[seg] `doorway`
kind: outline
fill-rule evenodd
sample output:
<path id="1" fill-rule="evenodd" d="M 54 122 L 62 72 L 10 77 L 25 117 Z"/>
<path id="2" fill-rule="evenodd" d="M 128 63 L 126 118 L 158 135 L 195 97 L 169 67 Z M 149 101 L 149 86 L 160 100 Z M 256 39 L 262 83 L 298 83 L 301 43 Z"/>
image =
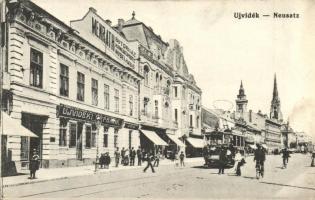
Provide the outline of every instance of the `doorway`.
<path id="1" fill-rule="evenodd" d="M 29 148 L 24 148 L 20 149 L 23 151 L 23 149 L 27 149 L 28 152 L 22 152 L 22 154 L 26 154 L 28 155 L 28 159 L 31 159 L 33 155 L 33 151 L 35 148 L 41 160 L 42 158 L 42 152 L 43 142 L 42 144 L 43 138 L 43 128 L 45 123 L 46 125 L 47 119 L 49 117 L 43 116 L 30 114 L 26 113 L 22 113 L 22 125 L 34 133 L 38 136 L 37 138 L 33 137 L 30 137 L 29 140 Z M 21 145 L 23 146 L 22 142 Z"/>

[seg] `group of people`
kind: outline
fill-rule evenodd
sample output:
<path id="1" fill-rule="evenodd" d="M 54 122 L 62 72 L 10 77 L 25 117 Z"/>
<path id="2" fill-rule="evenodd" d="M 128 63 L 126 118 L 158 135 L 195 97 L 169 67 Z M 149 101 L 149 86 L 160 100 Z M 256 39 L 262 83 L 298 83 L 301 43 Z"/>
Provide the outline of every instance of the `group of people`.
<path id="1" fill-rule="evenodd" d="M 120 164 L 124 166 L 134 166 L 135 164 L 135 159 L 137 156 L 138 166 L 142 166 L 141 165 L 143 158 L 143 151 L 140 147 L 136 150 L 135 151 L 134 147 L 127 149 L 124 148 L 124 147 L 120 150 L 119 151 L 119 147 L 117 147 L 114 153 L 115 161 L 115 166 L 118 167 L 119 165 Z"/>

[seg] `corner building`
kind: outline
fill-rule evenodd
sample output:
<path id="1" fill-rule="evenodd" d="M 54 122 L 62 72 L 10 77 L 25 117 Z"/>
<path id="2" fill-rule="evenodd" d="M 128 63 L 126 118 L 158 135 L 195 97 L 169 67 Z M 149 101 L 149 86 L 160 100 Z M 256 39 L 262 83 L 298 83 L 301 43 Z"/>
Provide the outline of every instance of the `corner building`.
<path id="1" fill-rule="evenodd" d="M 103 20 L 92 7 L 81 20 L 74 21 L 68 26 L 30 1 L 18 1 L 6 5 L 7 10 L 6 41 L 7 55 L 2 55 L 7 64 L 4 68 L 4 78 L 6 87 L 4 91 L 5 95 L 3 102 L 5 106 L 4 110 L 17 125 L 22 125 L 35 133 L 37 137 L 29 137 L 10 135 L 6 135 L 7 145 L 5 151 L 6 157 L 15 164 L 16 169 L 26 168 L 33 149 L 37 149 L 41 159 L 41 167 L 61 167 L 87 165 L 95 161 L 97 145 L 100 153 L 107 151 L 113 156 L 113 152 L 116 147 L 136 147 L 140 145 L 138 113 L 140 81 L 142 77 L 138 72 L 138 50 L 137 46 L 129 42 L 112 28 L 108 21 Z"/>

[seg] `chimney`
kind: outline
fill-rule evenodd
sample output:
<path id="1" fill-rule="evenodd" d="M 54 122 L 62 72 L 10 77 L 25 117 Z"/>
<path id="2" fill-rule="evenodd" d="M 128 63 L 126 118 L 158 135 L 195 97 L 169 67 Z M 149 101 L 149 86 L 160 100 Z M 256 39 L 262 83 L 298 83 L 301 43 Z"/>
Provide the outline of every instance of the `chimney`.
<path id="1" fill-rule="evenodd" d="M 249 113 L 249 122 L 252 122 L 252 110 L 250 108 Z"/>
<path id="2" fill-rule="evenodd" d="M 124 23 L 125 23 L 124 19 L 118 19 L 118 29 L 121 33 Z"/>
<path id="3" fill-rule="evenodd" d="M 89 10 L 94 13 L 97 13 L 97 10 L 95 8 L 91 7 L 90 6 Z"/>
<path id="4" fill-rule="evenodd" d="M 107 20 L 109 19 L 105 20 L 106 24 L 110 26 L 111 26 L 112 23 L 111 20 Z"/>

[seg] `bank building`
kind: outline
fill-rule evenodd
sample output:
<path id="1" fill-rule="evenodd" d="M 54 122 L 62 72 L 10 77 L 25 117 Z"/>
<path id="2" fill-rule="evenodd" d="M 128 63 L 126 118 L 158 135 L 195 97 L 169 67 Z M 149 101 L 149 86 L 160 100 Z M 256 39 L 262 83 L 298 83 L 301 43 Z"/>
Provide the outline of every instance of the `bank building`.
<path id="1" fill-rule="evenodd" d="M 166 155 L 170 151 L 193 149 L 187 153 L 193 156 L 198 149 L 202 148 L 201 125 L 201 91 L 187 67 L 184 58 L 182 48 L 177 40 L 166 42 L 148 26 L 137 20 L 134 12 L 129 20 L 119 19 L 117 24 L 113 25 L 111 21 L 103 19 L 93 7 L 80 19 L 71 21 L 68 25 L 30 1 L 9 1 L 1 4 L 1 64 L 3 73 L 2 86 L 2 117 L 3 121 L 2 156 L 8 166 L 13 166 L 18 171 L 26 167 L 34 149 L 38 150 L 42 168 L 79 166 L 93 164 L 97 153 L 109 152 L 112 158 L 116 148 L 141 148 L 148 151 L 160 151 Z"/>

